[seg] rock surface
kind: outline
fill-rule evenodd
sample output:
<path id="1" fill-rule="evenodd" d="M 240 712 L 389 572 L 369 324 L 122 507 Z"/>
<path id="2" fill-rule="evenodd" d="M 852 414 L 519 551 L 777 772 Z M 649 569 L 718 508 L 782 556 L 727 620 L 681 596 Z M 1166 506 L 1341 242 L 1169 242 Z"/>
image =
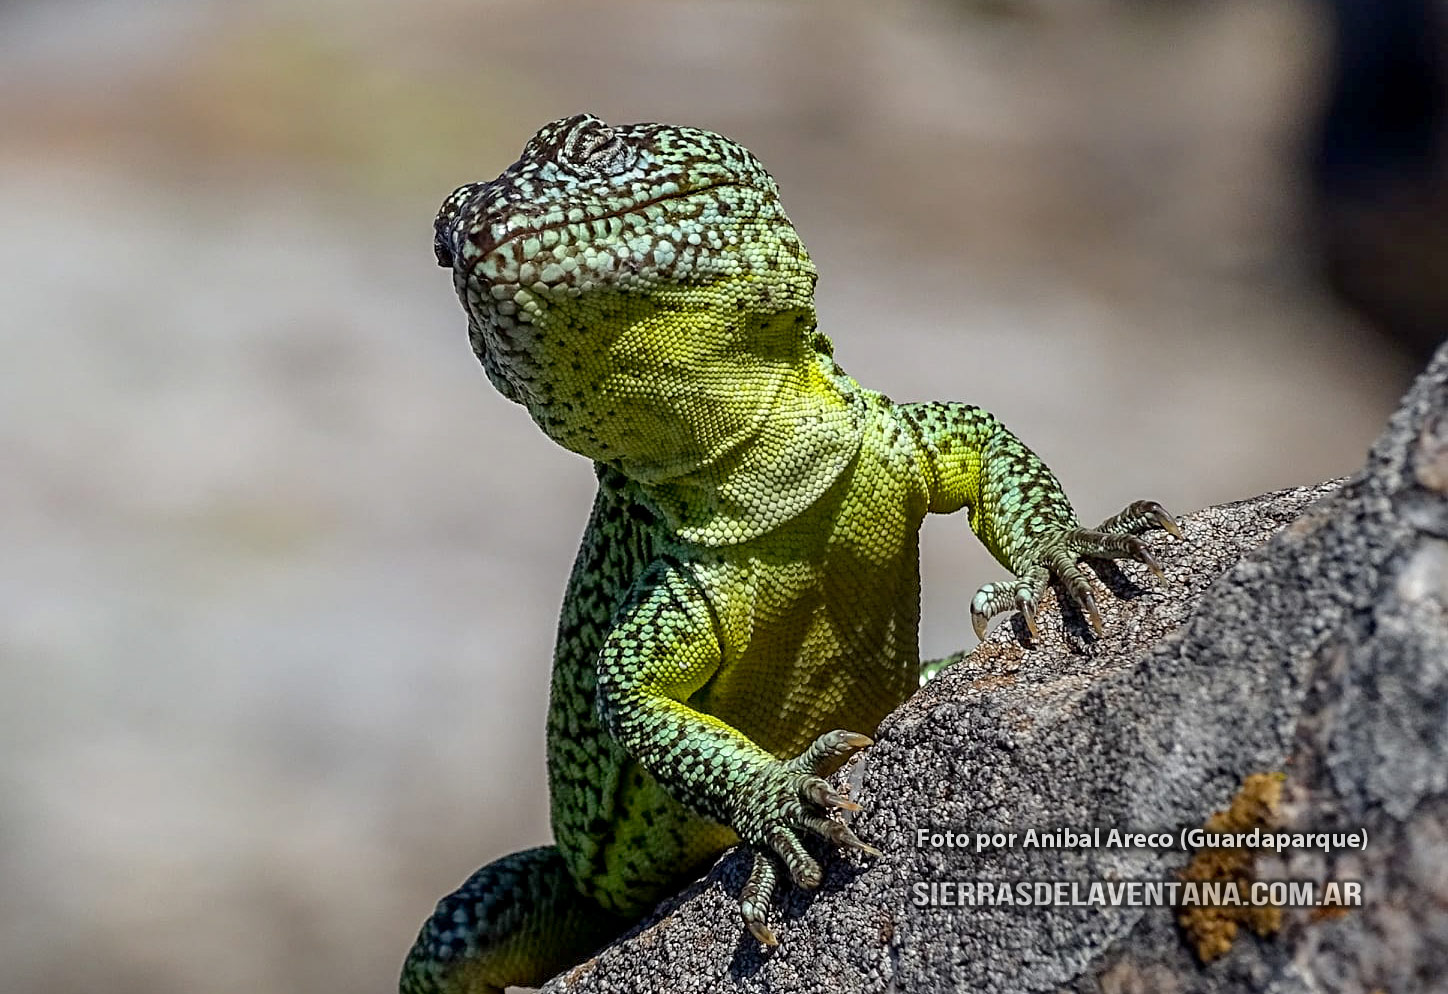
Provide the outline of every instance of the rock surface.
<path id="1" fill-rule="evenodd" d="M 1100 571 L 1117 599 L 1100 598 L 1108 637 L 1092 640 L 1078 615 L 1043 612 L 1042 643 L 1027 650 L 1018 618 L 888 717 L 873 748 L 848 773 L 864 808 L 855 829 L 886 855 L 833 857 L 817 894 L 789 893 L 774 913 L 781 946 L 766 954 L 738 927 L 736 901 L 746 864 L 737 852 L 628 936 L 548 988 L 571 991 L 809 991 L 1348 992 L 1448 990 L 1448 353 L 1445 348 L 1414 386 L 1360 473 L 1351 479 L 1207 509 L 1185 518 L 1186 541 L 1151 539 L 1169 577 L 1163 585 L 1134 563 Z M 1278 934 L 1262 938 L 1245 933 L 1215 962 L 1201 964 L 1169 908 L 1027 907 L 916 907 L 916 882 L 1173 880 L 1190 855 L 1176 848 L 935 848 L 917 846 L 917 829 L 1023 833 L 1064 827 L 1179 832 L 1225 807 L 1250 773 L 1286 773 L 1277 823 L 1283 831 L 1368 831 L 1364 850 L 1292 849 L 1256 860 L 1259 879 L 1362 881 L 1363 905 L 1338 916 L 1288 908 Z"/>

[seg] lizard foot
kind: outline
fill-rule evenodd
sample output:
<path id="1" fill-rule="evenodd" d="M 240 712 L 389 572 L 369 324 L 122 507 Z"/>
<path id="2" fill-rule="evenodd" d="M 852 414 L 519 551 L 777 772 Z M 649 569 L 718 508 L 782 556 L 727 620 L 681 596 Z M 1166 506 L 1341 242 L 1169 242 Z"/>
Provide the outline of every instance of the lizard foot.
<path id="1" fill-rule="evenodd" d="M 857 750 L 871 744 L 872 740 L 861 734 L 839 729 L 821 735 L 798 757 L 777 764 L 750 795 L 750 801 L 735 827 L 753 850 L 753 867 L 739 898 L 742 917 L 751 934 L 766 946 L 778 943 L 767 923 L 767 912 L 778 883 L 778 868 L 781 863 L 797 887 L 812 889 L 819 885 L 823 871 L 806 849 L 800 836 L 807 832 L 821 836 L 840 846 L 880 856 L 879 850 L 861 841 L 844 822 L 829 817 L 833 811 L 859 811 L 859 805 L 833 789 L 823 778 L 836 771 Z"/>
<path id="2" fill-rule="evenodd" d="M 1033 640 L 1039 638 L 1036 617 L 1040 599 L 1051 573 L 1061 580 L 1067 594 L 1099 636 L 1105 631 L 1085 572 L 1077 561 L 1083 557 L 1114 559 L 1131 558 L 1143 563 L 1159 577 L 1165 578 L 1159 563 L 1137 534 L 1158 527 L 1179 539 L 1184 536 L 1175 519 L 1155 502 L 1138 500 L 1094 529 L 1074 528 L 1049 533 L 1041 538 L 1031 558 L 1034 562 L 1015 580 L 989 583 L 980 589 L 971 602 L 972 626 L 978 638 L 984 639 L 988 622 L 997 614 L 1013 609 L 1020 611 Z"/>

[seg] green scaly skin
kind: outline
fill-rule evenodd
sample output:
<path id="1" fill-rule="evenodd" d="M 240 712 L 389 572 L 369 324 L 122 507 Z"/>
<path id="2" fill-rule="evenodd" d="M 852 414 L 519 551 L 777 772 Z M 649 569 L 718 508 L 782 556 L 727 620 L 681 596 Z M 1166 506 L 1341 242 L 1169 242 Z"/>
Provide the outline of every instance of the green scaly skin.
<path id="1" fill-rule="evenodd" d="M 496 991 L 508 984 L 537 984 L 609 941 L 738 840 L 753 849 L 753 871 L 740 897 L 744 923 L 761 942 L 775 944 L 766 916 L 781 869 L 800 887 L 816 887 L 822 872 L 802 843 L 809 834 L 870 852 L 833 813 L 857 808 L 823 780 L 870 739 L 863 735 L 918 687 L 918 532 L 925 515 L 968 509 L 973 532 L 1018 579 L 986 585 L 970 603 L 976 633 L 998 612 L 1020 610 L 1034 633 L 1038 601 L 1051 574 L 1099 629 L 1099 619 L 1079 557 L 1132 557 L 1157 567 L 1135 533 L 1176 524 L 1158 505 L 1141 501 L 1094 530 L 1081 529 L 1066 495 L 1045 465 L 987 412 L 957 403 L 899 404 L 861 387 L 833 361 L 831 343 L 816 330 L 813 263 L 780 205 L 776 185 L 748 150 L 712 132 L 654 124 L 613 127 L 584 114 L 546 125 L 497 180 L 461 187 L 446 200 L 436 222 L 436 248 L 468 315 L 471 341 L 491 381 L 558 443 L 595 461 L 600 486 L 566 594 L 557 637 L 548 725 L 549 784 L 556 845 L 508 856 L 481 868 L 425 924 L 403 970 L 403 993 Z"/>

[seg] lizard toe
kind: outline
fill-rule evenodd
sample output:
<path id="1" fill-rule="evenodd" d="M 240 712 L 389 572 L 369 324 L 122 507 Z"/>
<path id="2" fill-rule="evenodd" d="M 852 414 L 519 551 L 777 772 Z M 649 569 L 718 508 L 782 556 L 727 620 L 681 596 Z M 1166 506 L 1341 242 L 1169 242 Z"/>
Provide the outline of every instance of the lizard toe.
<path id="1" fill-rule="evenodd" d="M 845 823 L 833 819 L 807 815 L 801 819 L 803 824 L 813 832 L 844 848 L 850 848 L 876 856 L 882 856 L 880 850 L 861 841 Z"/>
<path id="2" fill-rule="evenodd" d="M 1136 534 L 1156 528 L 1164 530 L 1177 539 L 1182 539 L 1184 535 L 1174 517 L 1155 501 L 1137 501 L 1130 504 L 1122 511 L 1102 522 L 1096 531 L 1121 534 Z"/>
<path id="3" fill-rule="evenodd" d="M 989 623 L 995 616 L 1013 609 L 1021 612 L 1032 638 L 1039 639 L 1039 632 L 1036 626 L 1036 616 L 1040 597 L 1043 592 L 1049 576 L 1046 566 L 1033 566 L 1016 579 L 989 583 L 980 588 L 971 601 L 972 626 L 978 638 L 983 640 Z"/>
<path id="4" fill-rule="evenodd" d="M 822 878 L 822 870 L 818 862 L 806 849 L 798 834 L 793 829 L 781 826 L 771 831 L 769 840 L 770 847 L 784 864 L 796 886 L 808 890 L 817 888 Z"/>
<path id="5" fill-rule="evenodd" d="M 821 735 L 798 756 L 784 764 L 785 770 L 792 774 L 807 774 L 817 778 L 829 776 L 841 767 L 848 758 L 860 749 L 873 744 L 873 740 L 862 734 L 841 729 L 836 729 Z"/>
<path id="6" fill-rule="evenodd" d="M 740 894 L 740 911 L 746 927 L 756 940 L 767 946 L 778 946 L 778 939 L 768 924 L 768 910 L 776 890 L 778 881 L 778 868 L 776 858 L 767 852 L 754 846 L 751 872 Z"/>

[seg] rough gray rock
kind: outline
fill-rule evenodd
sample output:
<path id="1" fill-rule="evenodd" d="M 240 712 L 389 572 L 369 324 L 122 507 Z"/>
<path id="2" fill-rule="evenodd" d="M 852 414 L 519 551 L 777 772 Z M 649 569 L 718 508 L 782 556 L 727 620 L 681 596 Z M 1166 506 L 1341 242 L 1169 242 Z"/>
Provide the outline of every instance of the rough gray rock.
<path id="1" fill-rule="evenodd" d="M 1118 599 L 1100 599 L 1108 637 L 1092 640 L 1078 615 L 1044 611 L 1041 644 L 1025 650 L 1019 620 L 1002 629 L 885 720 L 875 746 L 847 772 L 865 809 L 855 827 L 884 857 L 831 856 L 823 885 L 813 896 L 792 891 L 774 911 L 781 947 L 764 953 L 739 926 L 736 900 L 746 865 L 739 853 L 726 855 L 707 877 L 626 937 L 548 988 L 571 991 L 829 991 L 1324 992 L 1448 990 L 1448 353 L 1446 347 L 1416 384 L 1355 478 L 1207 509 L 1185 519 L 1186 541 L 1151 540 L 1170 581 L 1163 585 L 1135 563 L 1100 570 Z M 1067 827 L 1179 832 L 1225 807 L 1252 772 L 1286 772 L 1280 823 L 1285 831 L 1368 831 L 1365 851 L 1292 850 L 1257 862 L 1262 879 L 1362 880 L 1364 905 L 1336 918 L 1289 909 L 1276 936 L 1240 935 L 1227 955 L 1202 966 L 1169 908 L 1025 907 L 915 907 L 917 882 L 1171 880 L 1190 855 L 1178 849 L 1001 847 L 982 851 L 917 846 L 918 829 L 1006 833 Z"/>

